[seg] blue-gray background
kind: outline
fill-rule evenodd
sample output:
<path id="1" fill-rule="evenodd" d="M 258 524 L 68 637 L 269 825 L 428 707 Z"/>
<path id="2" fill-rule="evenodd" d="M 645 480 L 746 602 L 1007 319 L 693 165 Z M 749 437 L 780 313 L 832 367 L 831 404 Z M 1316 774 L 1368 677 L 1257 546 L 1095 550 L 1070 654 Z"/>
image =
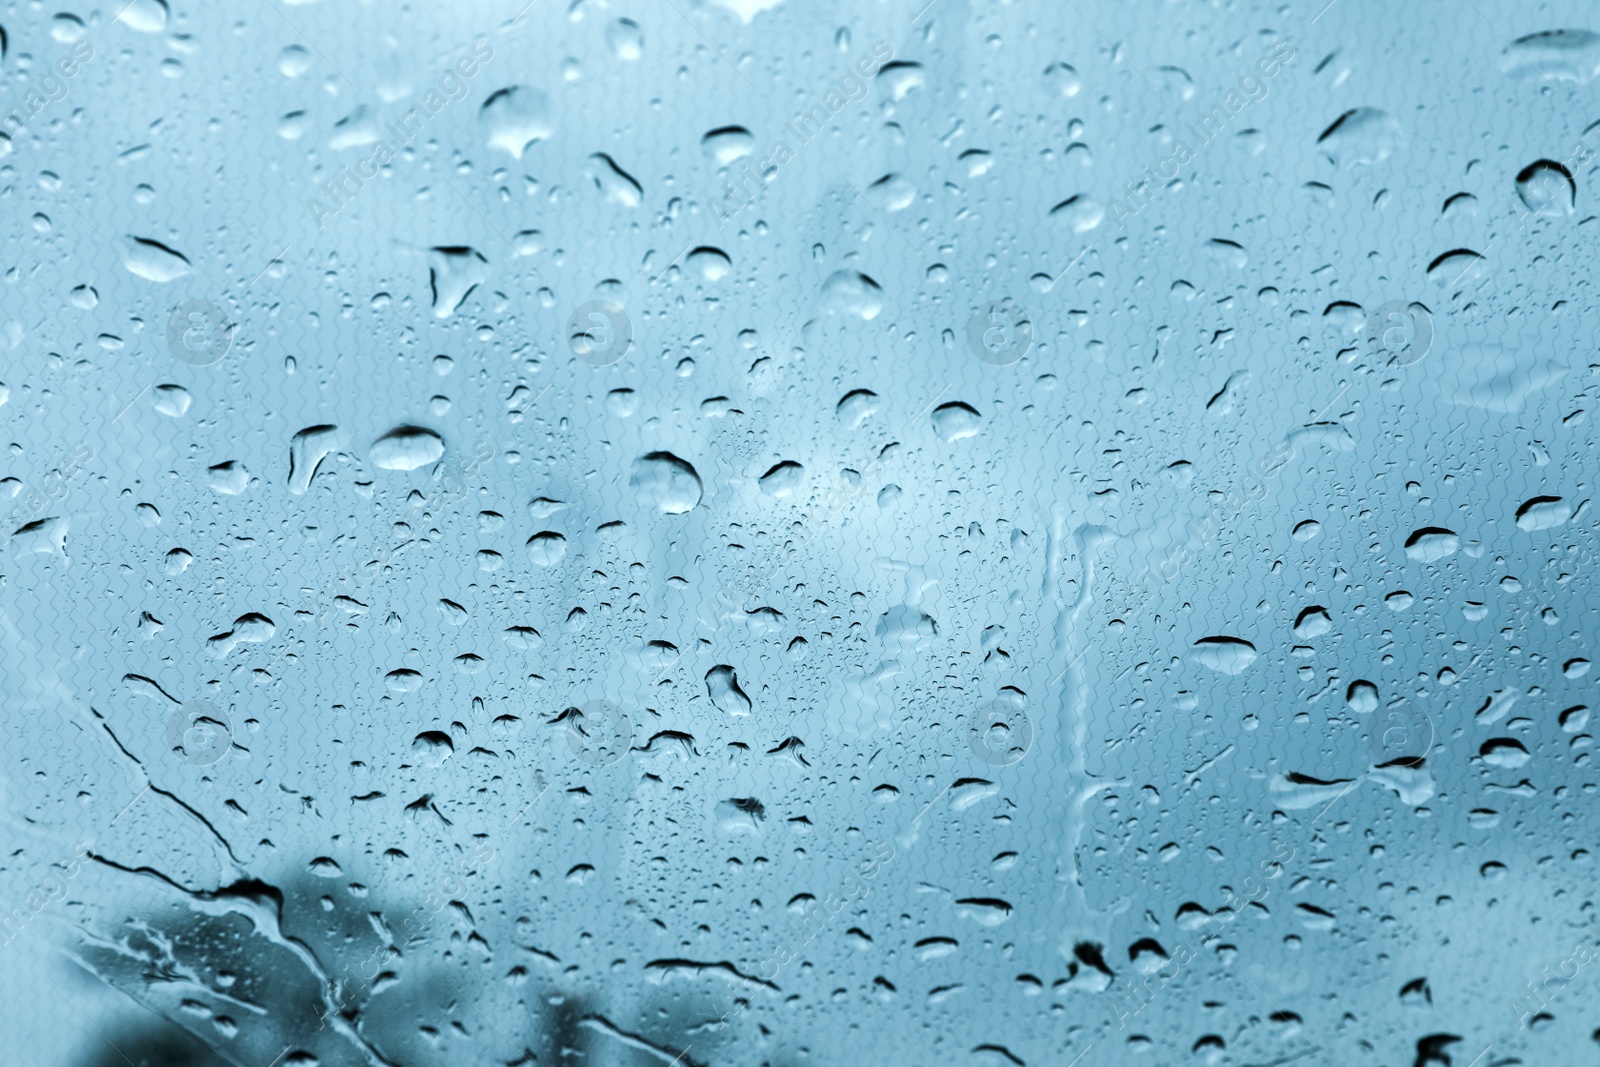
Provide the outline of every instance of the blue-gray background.
<path id="1" fill-rule="evenodd" d="M 0 204 L 4 558 L 0 565 L 5 1033 L 26 1062 L 548 1064 L 577 1049 L 593 1063 L 1125 1063 L 1576 1063 L 1594 1057 L 1594 766 L 1587 729 L 1595 623 L 1595 205 L 1600 19 L 1583 3 L 1307 3 L 686 0 L 399 4 L 136 1 L 127 7 L 0 6 Z M 606 366 L 577 358 L 567 320 L 592 299 L 623 309 L 633 344 Z M 227 318 L 229 349 L 208 366 L 168 342 L 169 319 L 191 300 Z M 437 112 L 363 184 L 326 191 L 442 85 Z M 996 353 L 969 341 L 973 313 L 999 300 L 1014 329 Z M 627 717 L 628 744 L 596 750 L 601 700 Z M 827 130 L 802 143 L 785 124 L 821 104 Z"/>

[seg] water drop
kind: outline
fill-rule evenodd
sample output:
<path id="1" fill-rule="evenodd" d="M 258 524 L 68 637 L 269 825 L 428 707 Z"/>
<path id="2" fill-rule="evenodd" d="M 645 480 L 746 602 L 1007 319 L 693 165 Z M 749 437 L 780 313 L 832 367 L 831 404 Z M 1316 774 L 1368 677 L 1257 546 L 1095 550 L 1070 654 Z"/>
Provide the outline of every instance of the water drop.
<path id="1" fill-rule="evenodd" d="M 243 465 L 236 461 L 228 461 L 211 466 L 208 471 L 209 489 L 221 495 L 236 496 L 243 493 L 249 482 L 249 474 Z"/>
<path id="2" fill-rule="evenodd" d="M 1374 683 L 1364 680 L 1357 680 L 1348 686 L 1346 696 L 1347 705 L 1355 712 L 1364 715 L 1369 714 L 1377 709 L 1379 702 L 1379 690 Z"/>
<path id="3" fill-rule="evenodd" d="M 932 412 L 930 417 L 936 434 L 944 441 L 951 442 L 976 436 L 982 424 L 982 417 L 978 411 L 965 403 L 958 401 L 942 404 Z"/>
<path id="4" fill-rule="evenodd" d="M 523 85 L 515 85 L 494 91 L 480 107 L 478 120 L 485 133 L 489 148 L 503 150 L 519 160 L 530 145 L 552 137 L 554 125 L 549 97 L 542 91 Z"/>
<path id="5" fill-rule="evenodd" d="M 1318 141 L 1326 158 L 1336 166 L 1343 168 L 1380 163 L 1404 145 L 1404 136 L 1397 120 L 1381 109 L 1362 107 L 1346 111 L 1319 136 Z"/>
<path id="6" fill-rule="evenodd" d="M 780 499 L 789 497 L 799 488 L 804 476 L 804 466 L 792 461 L 783 461 L 769 469 L 759 480 L 760 490 L 765 494 Z"/>
<path id="7" fill-rule="evenodd" d="M 152 391 L 153 405 L 158 413 L 173 418 L 182 417 L 189 409 L 192 403 L 192 396 L 184 387 L 173 384 L 157 385 Z"/>
<path id="8" fill-rule="evenodd" d="M 655 451 L 640 457 L 634 461 L 629 483 L 641 503 L 663 514 L 682 514 L 691 510 L 700 502 L 703 489 L 701 479 L 691 464 L 669 452 Z"/>
<path id="9" fill-rule="evenodd" d="M 1049 212 L 1050 218 L 1067 226 L 1070 231 L 1076 234 L 1086 233 L 1098 227 L 1105 217 L 1105 208 L 1099 202 L 1085 194 L 1078 194 L 1056 204 Z"/>
<path id="10" fill-rule="evenodd" d="M 538 566 L 545 567 L 553 566 L 564 557 L 567 545 L 566 538 L 561 533 L 553 531 L 542 531 L 532 536 L 527 543 L 527 550 L 531 562 Z"/>
<path id="11" fill-rule="evenodd" d="M 867 188 L 866 193 L 869 200 L 882 211 L 886 213 L 893 213 L 911 206 L 915 201 L 917 193 L 915 186 L 906 178 L 896 173 L 891 173 L 879 179 Z"/>
<path id="12" fill-rule="evenodd" d="M 1551 496 L 1537 496 L 1523 503 L 1518 509 L 1515 516 L 1516 526 L 1525 531 L 1538 531 L 1563 525 L 1573 516 L 1573 506 L 1561 497 Z"/>
<path id="13" fill-rule="evenodd" d="M 1577 189 L 1573 175 L 1562 163 L 1542 158 L 1522 169 L 1516 176 L 1515 186 L 1518 197 L 1530 212 L 1546 217 L 1562 217 L 1573 213 Z"/>
<path id="14" fill-rule="evenodd" d="M 1446 529 L 1434 527 L 1424 527 L 1413 532 L 1405 543 L 1405 551 L 1408 558 L 1426 563 L 1432 563 L 1454 554 L 1460 548 L 1460 539 L 1458 535 Z"/>
<path id="15" fill-rule="evenodd" d="M 454 755 L 454 745 L 449 735 L 441 731 L 431 730 L 417 734 L 414 739 L 412 749 L 423 766 L 438 767 Z"/>
<path id="16" fill-rule="evenodd" d="M 1204 666 L 1224 674 L 1235 675 L 1245 670 L 1256 660 L 1258 653 L 1253 644 L 1240 638 L 1225 636 L 1207 636 L 1194 643 L 1190 657 Z"/>
<path id="17" fill-rule="evenodd" d="M 1554 79 L 1586 84 L 1600 74 L 1600 34 L 1585 30 L 1559 29 L 1526 35 L 1512 42 L 1502 53 L 1501 65 L 1504 72 L 1514 80 L 1533 80 Z"/>
<path id="18" fill-rule="evenodd" d="M 852 315 L 868 321 L 876 318 L 883 309 L 882 288 L 870 277 L 855 271 L 836 271 L 824 281 L 822 288 L 822 307 L 827 313 L 835 315 Z"/>
<path id="19" fill-rule="evenodd" d="M 693 250 L 685 260 L 686 266 L 700 275 L 702 279 L 708 282 L 716 282 L 721 280 L 731 272 L 732 267 L 730 257 L 719 248 L 702 246 Z"/>
<path id="20" fill-rule="evenodd" d="M 425 428 L 411 425 L 403 425 L 387 432 L 371 446 L 369 457 L 374 466 L 384 470 L 411 471 L 435 462 L 444 454 L 444 444 L 439 435 Z"/>
<path id="21" fill-rule="evenodd" d="M 1080 93 L 1082 86 L 1081 78 L 1074 67 L 1066 63 L 1056 62 L 1045 69 L 1044 76 L 1047 82 L 1054 86 L 1059 95 L 1064 98 L 1072 98 Z"/>
<path id="22" fill-rule="evenodd" d="M 1321 532 L 1321 524 L 1315 520 L 1304 520 L 1294 527 L 1292 533 L 1293 538 L 1298 541 L 1309 541 L 1319 536 Z"/>
<path id="23" fill-rule="evenodd" d="M 754 152 L 754 138 L 749 130 L 741 126 L 728 126 L 711 130 L 702 137 L 701 145 L 705 155 L 720 167 L 725 166 Z"/>
<path id="24" fill-rule="evenodd" d="M 133 30 L 144 33 L 159 33 L 165 28 L 168 18 L 168 7 L 164 0 L 132 0 L 117 14 L 116 19 Z"/>
<path id="25" fill-rule="evenodd" d="M 868 418 L 878 410 L 879 400 L 877 393 L 864 389 L 856 389 L 846 394 L 838 403 L 835 410 L 836 416 L 852 429 L 858 428 Z"/>
<path id="26" fill-rule="evenodd" d="M 482 254 L 467 246 L 439 246 L 429 251 L 429 276 L 432 309 L 435 316 L 442 319 L 450 317 L 477 286 L 487 279 L 489 272 L 488 260 Z"/>
<path id="27" fill-rule="evenodd" d="M 738 685 L 737 675 L 733 667 L 724 664 L 715 666 L 706 674 L 705 679 L 708 694 L 714 706 L 730 716 L 740 717 L 750 715 L 752 707 L 751 701 Z"/>
<path id="28" fill-rule="evenodd" d="M 189 274 L 191 269 L 190 261 L 182 254 L 159 241 L 130 235 L 128 249 L 125 254 L 124 263 L 127 269 L 137 276 L 153 282 L 166 283 Z"/>
<path id="29" fill-rule="evenodd" d="M 297 495 L 305 493 L 324 459 L 339 447 L 341 436 L 336 425 L 324 424 L 307 428 L 295 434 L 290 442 L 290 469 L 288 479 L 288 486 L 291 493 Z"/>
<path id="30" fill-rule="evenodd" d="M 311 56 L 308 50 L 300 45 L 289 45 L 280 52 L 278 62 L 280 73 L 289 78 L 298 78 L 302 76 L 311 68 Z"/>
<path id="31" fill-rule="evenodd" d="M 1496 738 L 1485 742 L 1481 745 L 1479 754 L 1485 764 L 1502 769 L 1514 769 L 1522 766 L 1529 762 L 1531 755 L 1519 741 L 1511 738 Z"/>
<path id="32" fill-rule="evenodd" d="M 607 201 L 629 209 L 639 207 L 643 199 L 642 186 L 633 176 L 623 169 L 607 153 L 595 153 L 589 157 L 591 166 L 589 172 L 594 185 Z"/>
<path id="33" fill-rule="evenodd" d="M 1332 629 L 1332 621 L 1326 608 L 1319 606 L 1312 606 L 1305 609 L 1300 613 L 1294 625 L 1294 634 L 1303 639 L 1309 639 L 1323 635 Z"/>
<path id="34" fill-rule="evenodd" d="M 614 57 L 620 60 L 629 62 L 641 59 L 643 52 L 643 36 L 639 25 L 631 19 L 619 18 L 613 20 L 607 27 L 605 35 L 607 44 Z"/>
<path id="35" fill-rule="evenodd" d="M 422 685 L 424 679 L 420 672 L 409 669 L 398 669 L 388 673 L 385 677 L 386 687 L 392 692 L 399 694 L 414 692 Z"/>

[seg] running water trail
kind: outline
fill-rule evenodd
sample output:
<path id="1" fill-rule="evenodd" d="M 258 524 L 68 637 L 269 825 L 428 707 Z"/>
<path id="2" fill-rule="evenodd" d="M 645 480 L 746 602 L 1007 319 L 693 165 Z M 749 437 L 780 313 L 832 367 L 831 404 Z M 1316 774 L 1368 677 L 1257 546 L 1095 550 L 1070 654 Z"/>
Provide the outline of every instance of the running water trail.
<path id="1" fill-rule="evenodd" d="M 881 573 L 899 574 L 904 582 L 900 602 L 889 606 L 875 624 L 874 639 L 881 651 L 876 666 L 845 678 L 842 701 L 835 720 L 846 737 L 867 737 L 878 731 L 890 731 L 894 725 L 890 681 L 897 676 L 914 672 L 923 653 L 938 633 L 937 621 L 923 610 L 923 601 L 928 591 L 937 585 L 937 579 L 928 578 L 923 567 L 902 560 L 881 558 L 874 560 L 874 568 Z"/>
<path id="2" fill-rule="evenodd" d="M 1093 599 L 1094 557 L 1102 546 L 1116 540 L 1117 534 L 1102 526 L 1082 523 L 1067 534 L 1067 519 L 1061 504 L 1053 508 L 1046 549 L 1047 559 L 1043 588 L 1044 604 L 1056 606 L 1050 654 L 1051 690 L 1058 686 L 1057 720 L 1064 750 L 1059 753 L 1067 768 L 1066 786 L 1059 790 L 1068 801 L 1062 850 L 1067 863 L 1057 876 L 1065 881 L 1071 923 L 1082 923 L 1116 909 L 1095 909 L 1088 902 L 1079 857 L 1087 822 L 1083 807 L 1096 793 L 1116 783 L 1113 779 L 1098 779 L 1087 770 L 1090 693 L 1081 662 L 1087 640 L 1079 621 Z M 1072 943 L 1078 939 L 1069 932 L 1062 949 L 1071 958 Z M 1075 573 L 1065 574 L 1069 563 L 1075 564 Z"/>
<path id="3" fill-rule="evenodd" d="M 221 870 L 221 886 L 216 890 L 193 889 L 153 867 L 121 863 L 105 855 L 110 848 L 136 846 L 137 834 L 115 836 L 108 825 L 104 834 L 105 847 L 97 846 L 86 855 L 90 861 L 123 874 L 149 879 L 186 897 L 188 907 L 198 914 L 215 916 L 234 914 L 245 917 L 262 937 L 286 950 L 304 966 L 318 985 L 326 1025 L 354 1046 L 371 1067 L 396 1067 L 373 1047 L 342 1014 L 341 989 L 307 942 L 282 930 L 283 895 L 280 890 L 249 875 L 231 845 L 210 820 L 174 792 L 157 785 L 146 766 L 118 737 L 107 717 L 79 699 L 64 675 L 65 662 L 47 646 L 25 637 L 7 612 L 0 608 L 0 664 L 15 662 L 17 652 L 30 666 L 29 680 L 20 687 L 22 697 L 42 713 L 47 707 L 66 720 L 79 722 L 92 736 L 97 725 L 144 785 L 134 800 L 147 791 L 164 800 L 197 827 Z M 128 957 L 139 953 L 75 924 L 71 929 L 88 944 Z M 80 954 L 62 950 L 87 970 L 133 996 L 135 991 L 114 981 Z"/>
<path id="4" fill-rule="evenodd" d="M 121 873 L 146 878 L 185 897 L 187 905 L 193 913 L 215 917 L 235 915 L 245 918 L 257 934 L 286 951 L 299 961 L 315 982 L 319 991 L 321 1022 L 349 1042 L 371 1067 L 398 1067 L 371 1044 L 345 1016 L 346 1005 L 342 1000 L 343 990 L 308 943 L 282 929 L 284 895 L 278 888 L 254 878 L 245 878 L 215 890 L 198 890 L 185 886 L 163 873 L 148 867 L 129 867 L 97 854 L 90 854 L 91 860 Z M 89 961 L 74 957 L 92 973 L 100 973 Z M 91 943 L 105 944 L 104 939 L 91 938 Z"/>

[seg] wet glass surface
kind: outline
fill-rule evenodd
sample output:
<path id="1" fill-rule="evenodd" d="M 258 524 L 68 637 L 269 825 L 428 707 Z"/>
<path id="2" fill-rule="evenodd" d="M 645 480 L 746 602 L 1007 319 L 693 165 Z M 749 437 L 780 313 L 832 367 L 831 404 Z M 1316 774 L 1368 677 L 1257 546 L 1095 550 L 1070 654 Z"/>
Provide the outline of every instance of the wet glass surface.
<path id="1" fill-rule="evenodd" d="M 50 1067 L 949 1064 L 1572 1064 L 1596 1056 L 1593 695 L 1596 624 L 1594 181 L 1600 140 L 1600 18 L 1584 3 L 1301 3 L 690 0 L 417 4 L 120 0 L 103 7 L 0 6 L 0 427 L 0 713 L 2 1026 L 20 1061 Z"/>

